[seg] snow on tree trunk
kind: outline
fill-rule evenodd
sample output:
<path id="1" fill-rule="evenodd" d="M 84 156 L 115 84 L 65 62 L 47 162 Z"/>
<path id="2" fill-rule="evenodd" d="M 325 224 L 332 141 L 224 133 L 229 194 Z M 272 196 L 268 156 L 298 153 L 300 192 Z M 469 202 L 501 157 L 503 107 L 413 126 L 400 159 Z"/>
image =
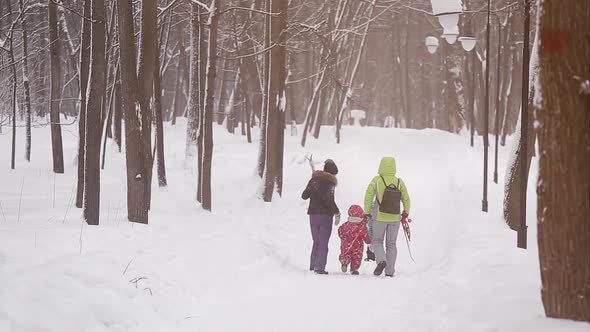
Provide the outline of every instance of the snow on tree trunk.
<path id="1" fill-rule="evenodd" d="M 120 0 L 118 4 L 118 14 L 121 76 L 122 98 L 123 111 L 124 115 L 127 174 L 127 208 L 129 221 L 148 224 L 149 199 L 150 195 L 145 191 L 151 182 L 149 170 L 151 166 L 151 152 L 149 148 L 144 146 L 146 141 L 145 134 L 150 139 L 149 133 L 144 131 L 145 127 L 151 125 L 150 121 L 144 123 L 149 114 L 143 114 L 147 111 L 141 105 L 136 72 L 136 55 L 134 39 L 133 12 L 132 0 Z"/>
<path id="2" fill-rule="evenodd" d="M 266 165 L 263 177 L 263 200 L 269 203 L 272 199 L 275 182 L 277 185 L 277 190 L 280 196 L 282 193 L 283 160 L 286 96 L 285 92 L 286 80 L 286 49 L 284 45 L 286 35 L 288 0 L 267 0 L 270 12 L 278 14 L 270 19 L 270 43 L 278 45 L 270 50 L 270 63 L 267 65 L 269 70 L 267 80 L 267 93 L 268 99 L 266 112 L 268 120 L 267 125 L 266 148 Z"/>
<path id="3" fill-rule="evenodd" d="M 528 182 L 528 174 L 534 150 L 536 133 L 535 132 L 532 119 L 534 115 L 533 101 L 535 93 L 534 83 L 538 74 L 538 68 L 539 64 L 537 51 L 539 42 L 538 29 L 537 29 L 531 54 L 529 66 L 528 116 L 529 121 L 527 131 L 527 154 L 526 158 L 527 166 L 527 170 L 526 174 L 521 174 L 521 164 L 523 160 L 522 137 L 520 137 L 520 132 L 517 131 L 508 164 L 507 173 L 505 177 L 505 183 L 503 209 L 505 222 L 513 230 L 517 230 L 520 223 L 520 198 L 522 185 L 522 181 Z M 520 119 L 517 126 L 520 129 Z"/>
<path id="4" fill-rule="evenodd" d="M 59 107 L 61 96 L 61 89 L 59 83 L 61 73 L 60 66 L 60 48 L 57 17 L 57 6 L 54 2 L 49 2 L 48 16 L 50 52 L 50 65 L 51 69 L 50 88 L 49 100 L 51 131 L 52 147 L 53 163 L 53 171 L 56 173 L 64 173 L 63 149 L 60 119 L 60 112 Z"/>
<path id="5" fill-rule="evenodd" d="M 258 174 L 263 180 L 263 184 L 267 182 L 264 179 L 264 175 L 268 166 L 266 165 L 267 159 L 268 142 L 267 138 L 268 134 L 268 106 L 269 102 L 268 87 L 270 75 L 270 52 L 264 52 L 263 71 L 263 82 L 261 111 L 260 122 L 259 140 L 260 140 L 258 153 L 257 170 Z M 264 33 L 264 47 L 266 48 L 270 47 L 271 40 L 270 39 L 270 17 L 265 14 Z M 270 9 L 269 0 L 264 0 L 266 12 Z"/>
<path id="6" fill-rule="evenodd" d="M 209 33 L 207 53 L 207 61 L 204 102 L 204 120 L 202 129 L 203 139 L 203 144 L 202 169 L 200 175 L 201 180 L 202 208 L 211 212 L 212 207 L 211 196 L 211 173 L 213 146 L 213 127 L 212 129 L 214 101 L 217 55 L 217 40 L 219 20 L 219 13 L 221 10 L 222 0 L 212 0 L 210 8 L 209 19 Z"/>
<path id="7" fill-rule="evenodd" d="M 16 138 L 16 127 L 17 93 L 17 73 L 15 60 L 14 53 L 14 40 L 13 42 L 14 30 L 16 25 L 16 21 L 13 21 L 11 25 L 9 30 L 9 34 L 5 40 L 8 40 L 9 44 L 9 51 L 8 49 L 10 63 L 11 63 L 12 74 L 10 82 L 12 83 L 11 105 L 12 111 L 12 130 L 11 163 L 11 169 L 15 169 Z M 10 3 L 7 3 L 8 15 L 11 16 L 12 14 L 11 7 Z"/>
<path id="8" fill-rule="evenodd" d="M 202 135 L 200 135 L 202 119 L 201 86 L 201 69 L 200 57 L 203 50 L 200 47 L 200 39 L 202 34 L 199 16 L 200 8 L 198 4 L 191 4 L 190 32 L 190 63 L 188 113 L 186 148 L 187 155 L 194 155 L 195 144 L 198 152 L 197 162 L 198 178 L 197 201 L 202 201 L 200 186 L 201 180 L 200 176 L 202 168 Z"/>
<path id="9" fill-rule="evenodd" d="M 106 36 L 105 25 L 105 5 L 104 0 L 91 0 L 91 17 L 94 22 L 91 26 L 91 53 L 87 95 L 85 139 L 84 180 L 84 194 L 83 215 L 86 222 L 90 225 L 98 225 L 100 212 L 100 158 L 101 126 L 102 101 L 106 90 L 105 74 L 106 68 L 105 57 L 106 53 L 105 46 Z"/>
<path id="10" fill-rule="evenodd" d="M 123 118 L 122 109 L 122 104 L 120 76 L 120 66 L 118 66 L 115 77 L 114 87 L 115 91 L 114 98 L 114 109 L 113 122 L 114 120 L 113 129 L 113 138 L 118 147 L 118 151 L 121 152 L 122 142 L 122 116 Z"/>
<path id="11" fill-rule="evenodd" d="M 80 60 L 80 107 L 78 121 L 78 138 L 77 177 L 76 207 L 83 208 L 84 182 L 84 164 L 85 156 L 86 106 L 86 95 L 89 71 L 90 53 L 90 41 L 91 25 L 90 20 L 82 19 L 81 43 Z M 83 15 L 88 18 L 91 14 L 90 5 L 91 0 L 84 0 L 84 8 Z"/>
<path id="12" fill-rule="evenodd" d="M 159 187 L 163 187 L 167 186 L 166 171 L 165 166 L 164 143 L 163 123 L 162 104 L 162 92 L 160 72 L 160 52 L 159 45 L 156 45 L 156 53 L 154 59 L 155 61 L 154 68 L 155 66 L 153 82 L 154 102 L 154 110 L 156 130 L 156 150 L 157 154 L 156 158 L 158 183 Z"/>
<path id="13" fill-rule="evenodd" d="M 19 0 L 19 8 L 22 14 L 21 17 L 22 39 L 22 47 L 23 61 L 22 65 L 23 79 L 23 84 L 25 97 L 26 119 L 26 146 L 25 157 L 28 162 L 30 162 L 31 154 L 31 109 L 30 86 L 28 68 L 28 42 L 26 26 L 26 21 L 25 8 L 23 0 Z"/>
<path id="14" fill-rule="evenodd" d="M 537 192 L 538 243 L 542 288 L 541 293 L 546 315 L 555 318 L 563 318 L 590 322 L 590 130 L 590 93 L 581 86 L 590 79 L 590 45 L 587 40 L 590 29 L 590 1 L 565 2 L 557 0 L 543 0 L 540 17 L 541 46 L 539 51 L 540 73 L 540 94 L 536 99 L 539 108 L 537 112 L 540 158 Z"/>
<path id="15" fill-rule="evenodd" d="M 156 1 L 146 1 L 142 3 L 141 14 L 141 32 L 138 73 L 139 98 L 139 102 L 141 110 L 141 137 L 145 169 L 144 194 L 146 196 L 145 201 L 149 211 L 151 202 L 151 187 L 153 168 L 153 160 L 151 144 L 152 137 L 152 117 L 153 112 L 152 108 L 154 72 L 156 71 L 155 60 L 157 54 L 156 49 L 159 45 L 158 41 L 157 24 L 157 5 Z"/>

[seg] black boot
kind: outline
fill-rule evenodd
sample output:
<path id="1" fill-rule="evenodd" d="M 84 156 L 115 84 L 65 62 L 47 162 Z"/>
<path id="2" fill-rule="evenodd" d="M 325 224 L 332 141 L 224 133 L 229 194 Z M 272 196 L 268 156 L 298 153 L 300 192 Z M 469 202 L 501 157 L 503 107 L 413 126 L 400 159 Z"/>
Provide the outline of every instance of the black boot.
<path id="1" fill-rule="evenodd" d="M 374 271 L 374 275 L 376 276 L 380 276 L 383 272 L 386 266 L 386 262 L 384 261 L 377 263 L 377 266 Z"/>
<path id="2" fill-rule="evenodd" d="M 328 275 L 328 272 L 326 271 L 315 271 L 314 270 L 315 274 L 322 275 Z"/>
<path id="3" fill-rule="evenodd" d="M 350 274 L 355 275 L 359 275 L 359 272 L 355 270 L 354 270 L 350 272 L 352 273 Z"/>

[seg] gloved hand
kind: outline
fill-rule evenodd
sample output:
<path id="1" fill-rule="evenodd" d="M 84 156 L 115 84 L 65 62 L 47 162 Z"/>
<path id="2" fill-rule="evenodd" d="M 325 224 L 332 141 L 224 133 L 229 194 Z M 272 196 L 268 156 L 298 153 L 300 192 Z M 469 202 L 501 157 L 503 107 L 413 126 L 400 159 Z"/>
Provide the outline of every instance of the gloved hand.
<path id="1" fill-rule="evenodd" d="M 335 215 L 334 218 L 335 222 L 334 220 L 335 225 L 339 225 L 340 220 L 340 216 L 341 216 L 339 213 Z"/>
<path id="2" fill-rule="evenodd" d="M 407 218 L 409 215 L 405 210 L 402 212 L 402 218 Z"/>
<path id="3" fill-rule="evenodd" d="M 364 217 L 368 219 L 372 219 L 372 216 L 369 212 L 368 214 L 364 214 Z"/>

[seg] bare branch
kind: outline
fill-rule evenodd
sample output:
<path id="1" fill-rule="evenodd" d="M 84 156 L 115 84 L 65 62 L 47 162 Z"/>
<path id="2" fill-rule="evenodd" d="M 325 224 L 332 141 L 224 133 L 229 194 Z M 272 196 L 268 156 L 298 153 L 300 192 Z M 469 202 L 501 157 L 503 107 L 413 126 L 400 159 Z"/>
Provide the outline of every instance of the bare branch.
<path id="1" fill-rule="evenodd" d="M 100 23 L 94 20 L 93 20 L 84 16 L 85 15 L 80 14 L 74 10 L 60 3 L 62 2 L 55 0 L 49 0 L 53 3 L 58 6 L 63 8 L 80 17 L 92 23 Z M 103 22 L 99 22 L 101 23 Z"/>

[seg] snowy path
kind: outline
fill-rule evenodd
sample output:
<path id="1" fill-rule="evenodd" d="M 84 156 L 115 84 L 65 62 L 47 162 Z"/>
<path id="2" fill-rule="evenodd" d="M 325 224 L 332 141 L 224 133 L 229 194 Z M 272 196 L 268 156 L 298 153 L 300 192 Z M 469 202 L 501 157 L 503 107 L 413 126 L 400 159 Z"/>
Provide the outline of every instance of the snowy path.
<path id="1" fill-rule="evenodd" d="M 49 169 L 48 142 L 39 142 L 32 164 L 13 171 L 1 169 L 0 199 L 7 222 L 0 214 L 0 331 L 431 331 L 565 331 L 587 331 L 588 325 L 544 319 L 542 310 L 534 227 L 529 230 L 529 251 L 515 249 L 515 235 L 501 223 L 501 186 L 490 184 L 490 214 L 481 214 L 481 150 L 469 148 L 466 138 L 428 129 L 423 131 L 345 128 L 343 144 L 338 146 L 327 140 L 311 141 L 305 150 L 297 146 L 298 138 L 287 137 L 284 197 L 268 205 L 258 200 L 255 193 L 259 181 L 254 174 L 257 144 L 245 144 L 242 137 L 217 132 L 214 161 L 214 213 L 203 213 L 194 202 L 195 171 L 184 158 L 184 130 L 167 127 L 169 188 L 155 191 L 150 226 L 135 225 L 125 222 L 125 198 L 124 157 L 110 152 L 103 177 L 101 227 L 81 226 L 79 210 L 72 208 L 63 222 L 71 195 L 75 168 L 75 143 L 66 147 L 67 174 L 55 177 L 56 199 L 53 208 L 53 176 Z M 317 276 L 307 271 L 310 239 L 305 203 L 299 196 L 311 172 L 303 157 L 314 152 L 314 159 L 334 158 L 340 169 L 337 202 L 344 212 L 350 204 L 361 204 L 365 189 L 383 155 L 394 155 L 398 161 L 398 171 L 408 185 L 412 201 L 412 244 L 416 263 L 411 262 L 401 233 L 398 241 L 398 274 L 393 280 L 371 276 L 373 264 L 364 263 L 358 278 L 340 273 L 337 259 L 339 241 L 334 228 L 328 260 L 329 276 Z M 0 135 L 0 149 L 9 148 L 9 134 Z M 20 187 L 25 178 L 20 218 L 17 224 Z M 535 207 L 533 198 L 529 209 L 533 224 Z M 332 128 L 325 128 L 322 134 L 328 139 Z M 501 164 L 507 159 L 502 149 Z M 41 130 L 33 134 L 49 134 Z"/>

